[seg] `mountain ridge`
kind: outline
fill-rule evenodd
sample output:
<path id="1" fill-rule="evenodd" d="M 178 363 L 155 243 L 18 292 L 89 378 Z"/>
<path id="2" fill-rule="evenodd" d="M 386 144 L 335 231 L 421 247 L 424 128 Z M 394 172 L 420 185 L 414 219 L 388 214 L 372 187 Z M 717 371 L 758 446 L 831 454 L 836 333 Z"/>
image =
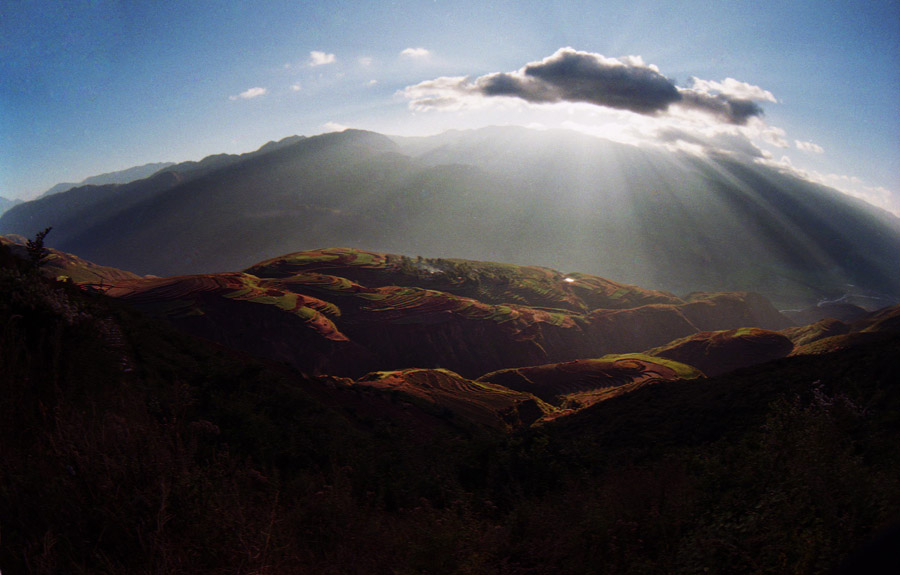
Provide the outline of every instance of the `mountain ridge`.
<path id="1" fill-rule="evenodd" d="M 55 226 L 54 246 L 92 260 L 146 274 L 165 275 L 238 269 L 291 249 L 329 245 L 352 245 L 375 251 L 537 264 L 556 269 L 576 270 L 678 293 L 741 288 L 761 292 L 784 307 L 803 307 L 850 292 L 876 296 L 883 306 L 900 295 L 900 219 L 842 194 L 757 164 L 745 164 L 733 158 L 677 156 L 562 132 L 543 133 L 521 129 L 499 128 L 407 140 L 358 130 L 295 139 L 236 158 L 213 159 L 199 172 L 163 170 L 174 178 L 151 186 L 146 180 L 98 194 L 90 220 L 54 219 L 50 206 L 19 206 L 0 218 L 0 233 L 32 234 L 43 224 Z"/>
<path id="2" fill-rule="evenodd" d="M 8 199 L 4 197 L 0 196 L 0 215 L 1 215 L 8 210 L 22 202 L 22 200 L 18 199 Z"/>
<path id="3" fill-rule="evenodd" d="M 126 184 L 131 182 L 149 177 L 161 170 L 176 165 L 172 162 L 155 162 L 132 167 L 122 170 L 110 172 L 88 177 L 77 183 L 59 183 L 39 195 L 36 199 L 42 198 L 60 193 L 66 192 L 76 187 L 93 186 L 112 184 Z"/>

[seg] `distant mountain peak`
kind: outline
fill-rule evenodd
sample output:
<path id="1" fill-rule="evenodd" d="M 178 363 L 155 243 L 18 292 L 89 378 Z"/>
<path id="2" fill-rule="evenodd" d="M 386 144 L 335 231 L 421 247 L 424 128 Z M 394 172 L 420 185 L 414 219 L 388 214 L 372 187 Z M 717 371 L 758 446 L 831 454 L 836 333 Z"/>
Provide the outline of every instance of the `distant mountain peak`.
<path id="1" fill-rule="evenodd" d="M 14 208 L 0 218 L 0 232 L 29 236 L 52 225 L 54 246 L 88 259 L 143 274 L 171 275 L 240 269 L 274 255 L 330 245 L 351 245 L 376 252 L 532 264 L 560 270 L 577 270 L 621 282 L 682 294 L 694 291 L 748 290 L 761 293 L 784 308 L 803 307 L 850 292 L 879 293 L 888 302 L 900 297 L 900 219 L 833 190 L 740 158 L 694 158 L 674 152 L 629 146 L 572 132 L 493 127 L 418 138 L 389 137 L 372 131 L 350 129 L 307 137 L 292 136 L 243 155 L 217 155 L 164 168 L 169 177 L 104 188 L 82 188 Z"/>
<path id="2" fill-rule="evenodd" d="M 8 199 L 4 197 L 0 196 L 0 216 L 6 211 L 16 205 L 23 202 L 19 199 Z"/>
<path id="3" fill-rule="evenodd" d="M 39 196 L 41 198 L 65 192 L 76 187 L 92 185 L 125 184 L 148 177 L 157 172 L 170 166 L 175 165 L 171 162 L 159 162 L 157 163 L 150 163 L 121 170 L 98 175 L 87 178 L 78 183 L 61 183 L 57 184 Z"/>

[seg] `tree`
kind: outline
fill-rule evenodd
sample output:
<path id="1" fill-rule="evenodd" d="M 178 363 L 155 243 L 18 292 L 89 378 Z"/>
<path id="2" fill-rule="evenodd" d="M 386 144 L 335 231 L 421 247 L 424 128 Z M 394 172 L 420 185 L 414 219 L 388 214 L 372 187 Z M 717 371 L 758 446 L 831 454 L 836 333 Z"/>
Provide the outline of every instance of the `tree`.
<path id="1" fill-rule="evenodd" d="M 30 261 L 35 269 L 39 269 L 46 261 L 49 254 L 48 250 L 44 246 L 44 239 L 52 229 L 52 227 L 48 227 L 41 232 L 37 233 L 34 240 L 28 240 L 26 246 Z"/>

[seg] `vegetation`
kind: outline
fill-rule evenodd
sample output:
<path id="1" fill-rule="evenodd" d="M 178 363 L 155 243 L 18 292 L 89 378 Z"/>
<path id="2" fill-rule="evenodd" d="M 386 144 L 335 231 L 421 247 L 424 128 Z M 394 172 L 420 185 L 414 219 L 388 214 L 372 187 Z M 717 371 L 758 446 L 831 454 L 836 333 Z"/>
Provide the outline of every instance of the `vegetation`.
<path id="1" fill-rule="evenodd" d="M 6 573 L 184 573 L 449 574 L 830 573 L 849 554 L 895 520 L 900 504 L 900 393 L 895 380 L 900 338 L 890 335 L 834 353 L 788 358 L 710 379 L 658 382 L 549 422 L 510 432 L 469 425 L 437 404 L 412 400 L 402 391 L 375 387 L 390 374 L 375 374 L 370 385 L 354 385 L 338 378 L 310 378 L 280 364 L 267 364 L 177 332 L 106 297 L 38 277 L 0 245 L 0 531 L 0 568 Z M 451 387 L 468 384 L 448 372 L 413 370 L 404 376 Z M 485 397 L 497 390 L 480 385 Z"/>
<path id="2" fill-rule="evenodd" d="M 48 256 L 48 251 L 44 246 L 44 238 L 48 235 L 52 228 L 53 227 L 47 227 L 42 231 L 37 233 L 34 240 L 28 240 L 26 244 L 26 249 L 32 266 L 36 269 L 42 266 L 45 262 Z"/>

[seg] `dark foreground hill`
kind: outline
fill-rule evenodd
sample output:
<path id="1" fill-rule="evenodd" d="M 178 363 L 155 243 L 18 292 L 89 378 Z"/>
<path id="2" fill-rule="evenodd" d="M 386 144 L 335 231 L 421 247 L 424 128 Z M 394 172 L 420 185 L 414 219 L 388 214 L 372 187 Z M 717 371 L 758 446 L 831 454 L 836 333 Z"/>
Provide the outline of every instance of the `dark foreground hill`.
<path id="1" fill-rule="evenodd" d="M 750 290 L 762 293 L 783 307 L 805 307 L 822 299 L 857 294 L 876 298 L 875 307 L 895 301 L 900 292 L 900 222 L 896 217 L 838 192 L 761 165 L 723 156 L 699 157 L 626 146 L 567 132 L 538 132 L 517 128 L 495 128 L 416 139 L 389 138 L 375 133 L 350 130 L 302 139 L 289 139 L 243 156 L 214 156 L 202 162 L 174 165 L 148 179 L 119 186 L 86 186 L 15 207 L 0 218 L 0 232 L 30 236 L 52 224 L 51 245 L 102 264 L 154 275 L 194 274 L 239 269 L 277 254 L 329 245 L 350 245 L 375 251 L 535 264 L 568 271 L 579 271 L 682 294 L 692 291 Z"/>
<path id="2" fill-rule="evenodd" d="M 181 333 L 97 292 L 41 277 L 0 245 L 0 492 L 0 568 L 11 573 L 481 573 L 829 573 L 896 519 L 900 506 L 900 391 L 897 386 L 896 310 L 881 312 L 850 329 L 882 330 L 882 338 L 819 354 L 789 357 L 708 380 L 672 361 L 644 356 L 521 370 L 504 377 L 516 390 L 501 386 L 502 376 L 475 383 L 445 370 L 412 369 L 370 374 L 357 380 L 307 375 Z M 632 377 L 633 389 L 567 413 L 537 397 L 584 399 L 585 386 Z M 262 310 L 287 304 L 285 292 L 251 294 L 247 287 L 227 292 Z M 537 283 L 507 286 L 506 293 L 558 297 Z M 190 314 L 204 302 L 175 305 Z M 789 333 L 808 342 L 816 330 Z M 377 277 L 387 272 L 377 266 L 360 272 Z M 844 572 L 861 572 L 852 557 Z M 644 385 L 648 372 L 666 376 Z M 717 350 L 730 339 L 718 337 Z"/>

